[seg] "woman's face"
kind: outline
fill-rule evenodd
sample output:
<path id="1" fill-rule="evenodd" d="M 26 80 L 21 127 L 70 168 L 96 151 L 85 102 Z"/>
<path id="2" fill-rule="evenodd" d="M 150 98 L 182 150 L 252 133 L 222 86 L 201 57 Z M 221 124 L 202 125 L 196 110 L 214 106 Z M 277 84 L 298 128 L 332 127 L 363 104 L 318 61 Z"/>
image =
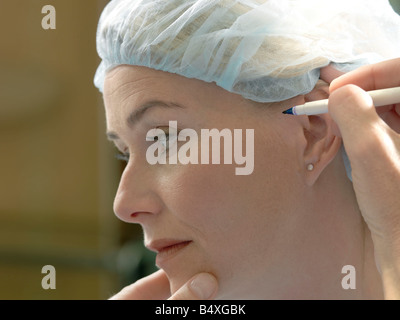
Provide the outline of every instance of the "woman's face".
<path id="1" fill-rule="evenodd" d="M 282 287 L 287 287 L 287 274 L 293 269 L 309 268 L 313 262 L 301 247 L 310 244 L 309 248 L 323 240 L 314 235 L 318 219 L 309 215 L 299 217 L 297 200 L 304 188 L 302 153 L 297 146 L 302 144 L 298 119 L 282 115 L 282 111 L 294 105 L 297 99 L 265 107 L 245 100 L 241 96 L 230 93 L 212 84 L 142 67 L 128 66 L 119 66 L 108 73 L 105 81 L 104 96 L 108 135 L 122 153 L 129 154 L 129 160 L 121 178 L 114 205 L 115 214 L 125 222 L 138 223 L 143 227 L 145 244 L 149 249 L 159 252 L 155 263 L 169 275 L 172 293 L 198 272 L 211 272 L 218 278 L 220 289 L 218 298 L 256 298 L 261 296 L 257 289 L 270 291 L 270 297 L 277 297 Z M 200 140 L 202 129 L 230 129 L 233 137 L 234 129 L 242 129 L 243 156 L 245 152 L 246 129 L 254 129 L 254 171 L 249 175 L 235 175 L 236 163 L 223 165 L 224 153 L 221 146 L 221 164 L 150 164 L 146 157 L 147 148 L 158 141 L 145 141 L 151 129 L 158 128 L 168 132 L 169 121 L 177 121 L 178 131 L 187 128 L 195 130 Z M 170 107 L 158 104 L 133 118 L 132 113 L 145 105 L 152 105 L 155 100 Z M 177 142 L 178 149 L 186 142 Z M 260 289 L 260 280 L 265 284 Z"/>

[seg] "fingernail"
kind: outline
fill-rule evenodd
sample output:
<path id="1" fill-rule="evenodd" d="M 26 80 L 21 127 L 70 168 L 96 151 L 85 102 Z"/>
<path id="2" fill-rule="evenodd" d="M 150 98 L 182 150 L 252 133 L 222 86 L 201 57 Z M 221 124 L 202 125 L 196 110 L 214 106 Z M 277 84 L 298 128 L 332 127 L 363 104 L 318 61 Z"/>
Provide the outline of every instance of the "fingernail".
<path id="1" fill-rule="evenodd" d="M 207 273 L 202 273 L 198 275 L 190 282 L 190 284 L 191 290 L 197 295 L 199 299 L 209 299 L 213 294 L 217 288 L 217 282 L 215 278 L 211 275 Z"/>

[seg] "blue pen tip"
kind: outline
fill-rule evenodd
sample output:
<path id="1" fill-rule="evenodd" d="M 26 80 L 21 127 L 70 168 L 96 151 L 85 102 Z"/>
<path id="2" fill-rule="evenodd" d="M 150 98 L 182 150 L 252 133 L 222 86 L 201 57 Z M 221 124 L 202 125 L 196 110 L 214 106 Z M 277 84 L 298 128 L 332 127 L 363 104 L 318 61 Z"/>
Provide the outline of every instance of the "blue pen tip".
<path id="1" fill-rule="evenodd" d="M 291 108 L 282 112 L 284 114 L 288 114 L 293 115 L 293 108 Z"/>

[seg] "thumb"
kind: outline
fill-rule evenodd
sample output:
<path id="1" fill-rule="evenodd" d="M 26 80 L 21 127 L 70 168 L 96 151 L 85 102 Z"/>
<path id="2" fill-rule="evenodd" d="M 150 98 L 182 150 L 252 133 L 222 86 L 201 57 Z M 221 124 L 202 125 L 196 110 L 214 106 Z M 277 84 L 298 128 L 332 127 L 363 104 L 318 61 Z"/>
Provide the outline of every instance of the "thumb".
<path id="1" fill-rule="evenodd" d="M 169 300 L 206 300 L 213 299 L 217 292 L 218 287 L 218 283 L 215 277 L 208 273 L 200 273 L 192 278 L 169 298 Z"/>
<path id="2" fill-rule="evenodd" d="M 352 161 L 356 161 L 365 159 L 365 155 L 370 154 L 374 143 L 381 144 L 382 133 L 388 128 L 385 122 L 381 119 L 377 113 L 371 97 L 362 89 L 354 85 L 346 85 L 330 93 L 328 108 L 330 115 L 337 125 L 342 136 L 346 151 Z"/>

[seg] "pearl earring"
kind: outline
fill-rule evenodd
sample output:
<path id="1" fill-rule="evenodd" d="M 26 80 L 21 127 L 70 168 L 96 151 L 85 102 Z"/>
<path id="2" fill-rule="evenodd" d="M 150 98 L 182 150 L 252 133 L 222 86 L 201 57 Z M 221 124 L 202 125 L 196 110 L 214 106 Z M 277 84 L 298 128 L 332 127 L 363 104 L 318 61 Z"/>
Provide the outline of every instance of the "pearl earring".
<path id="1" fill-rule="evenodd" d="M 309 171 L 313 171 L 314 167 L 314 165 L 313 164 L 309 164 L 307 167 L 308 172 Z"/>

